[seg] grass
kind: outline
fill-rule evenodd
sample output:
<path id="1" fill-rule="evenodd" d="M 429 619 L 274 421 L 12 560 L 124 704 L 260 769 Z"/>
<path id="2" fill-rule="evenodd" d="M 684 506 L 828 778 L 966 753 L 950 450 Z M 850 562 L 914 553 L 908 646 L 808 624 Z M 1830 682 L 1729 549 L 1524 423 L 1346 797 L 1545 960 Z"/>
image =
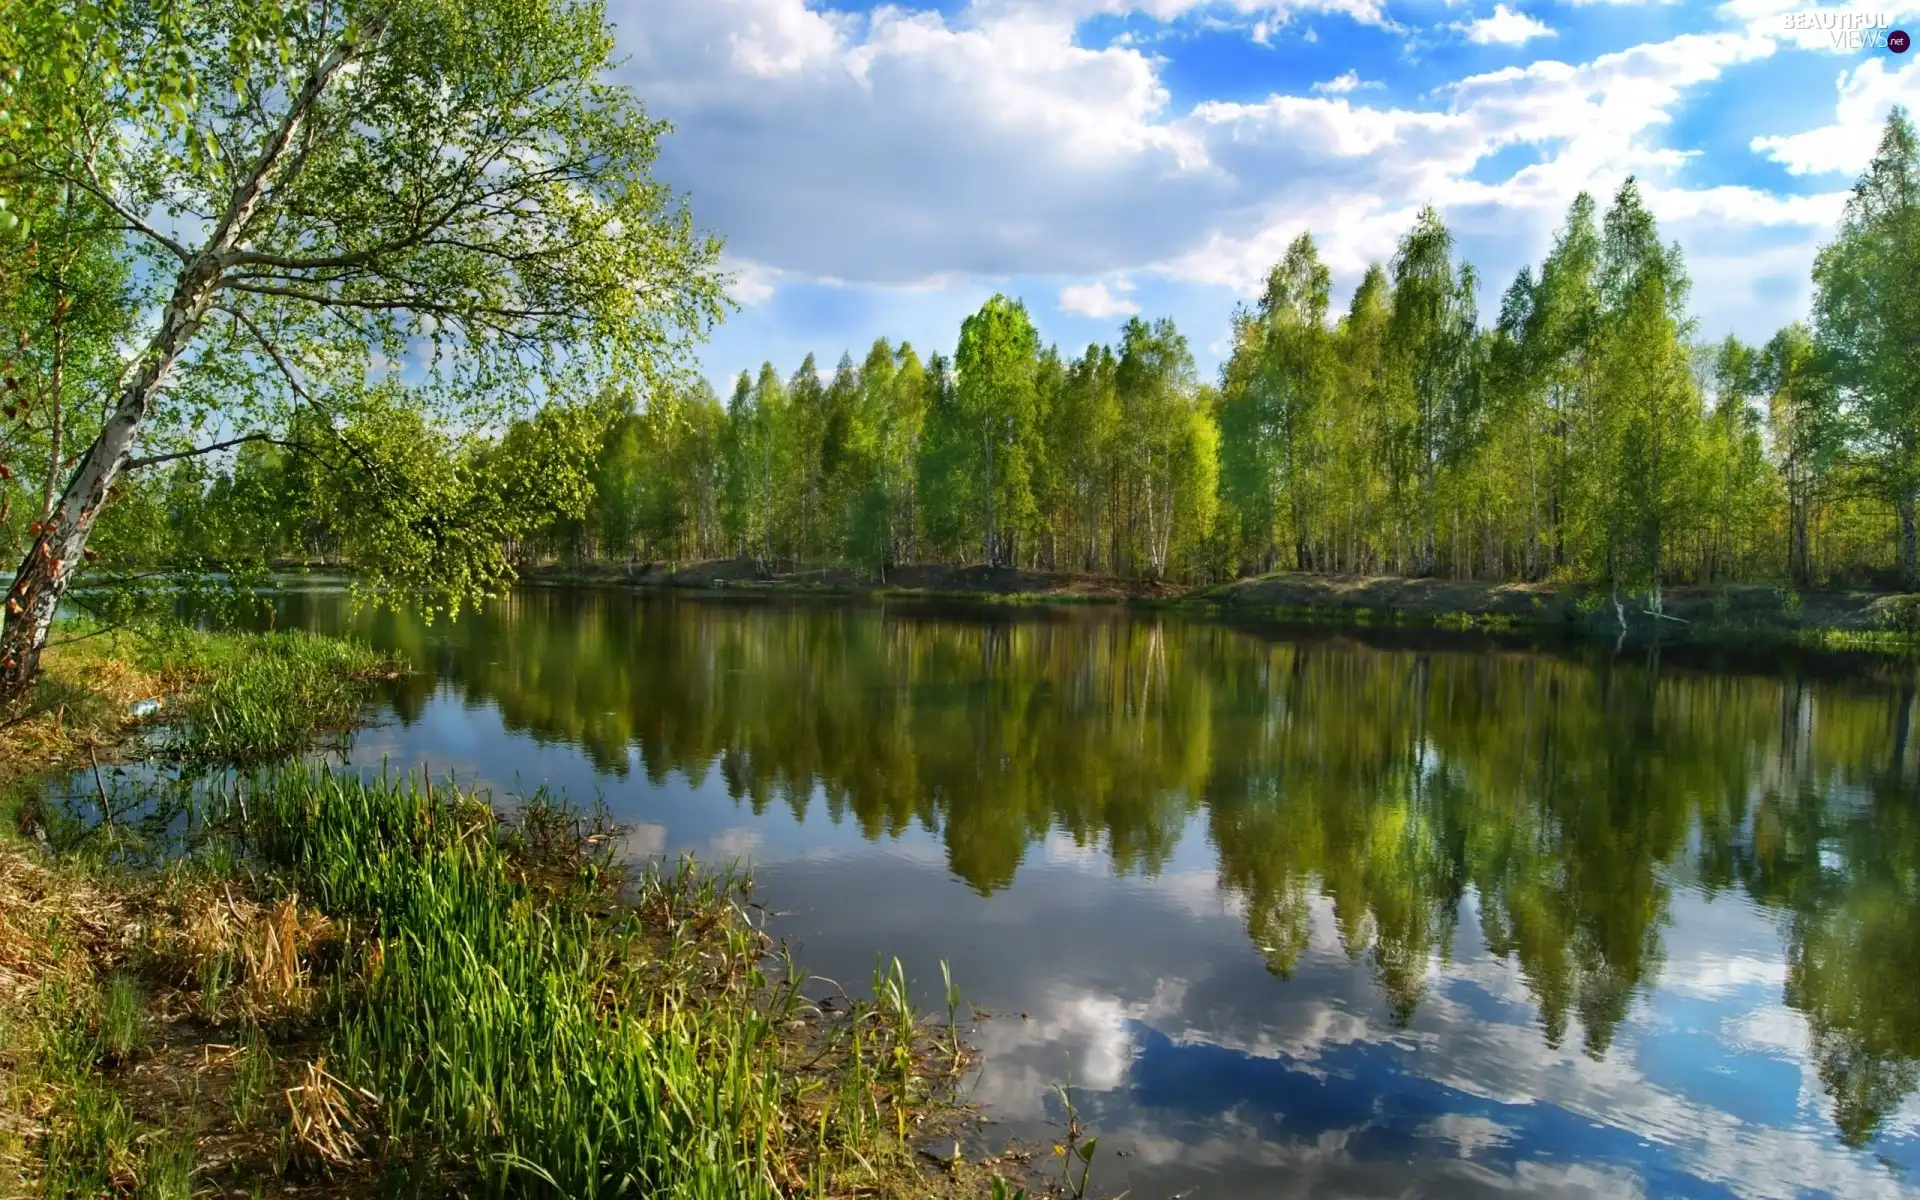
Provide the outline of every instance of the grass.
<path id="1" fill-rule="evenodd" d="M 913 1145 L 962 1114 L 950 1097 L 967 1061 L 950 977 L 946 1021 L 916 1012 L 898 960 L 876 971 L 873 996 L 830 1018 L 804 998 L 805 977 L 770 956 L 771 940 L 749 919 L 742 878 L 681 863 L 628 874 L 612 859 L 613 832 L 600 815 L 574 812 L 536 795 L 507 817 L 471 793 L 417 779 L 363 778 L 283 766 L 207 794 L 200 846 L 158 871 L 119 871 L 120 850 L 38 862 L 16 845 L 0 845 L 0 977 L 14 983 L 0 1044 L 0 1100 L 29 1118 L 0 1128 L 0 1158 L 47 1195 L 189 1195 L 198 1187 L 318 1195 L 667 1196 L 926 1195 L 946 1186 L 922 1173 Z"/>
<path id="2" fill-rule="evenodd" d="M 361 643 L 298 631 L 260 635 L 207 637 L 200 643 L 201 659 L 184 665 L 199 676 L 180 708 L 181 729 L 170 749 L 180 757 L 198 764 L 256 764 L 293 756 L 320 734 L 349 728 L 366 700 L 366 681 L 394 674 L 392 664 Z"/>
<path id="3" fill-rule="evenodd" d="M 0 1178 L 43 1196 L 367 1195 L 783 1197 L 975 1195 L 1031 1157 L 1017 1150 L 973 1163 L 921 1148 L 969 1119 L 956 1094 L 969 1062 L 959 991 L 943 962 L 945 1014 L 921 1014 L 899 960 L 877 963 L 869 997 L 809 1001 L 812 986 L 754 921 L 745 877 L 684 862 L 630 871 L 612 857 L 619 838 L 605 819 L 538 794 L 503 813 L 478 794 L 410 777 L 367 779 L 296 762 L 318 735 L 352 727 L 373 682 L 394 669 L 364 646 L 301 633 L 229 637 L 172 628 L 156 635 L 68 629 L 35 692 L 0 732 Z M 142 748 L 173 771 L 112 789 L 100 768 Z M 63 808 L 44 803 L 34 780 L 78 768 L 97 783 Z M 150 720 L 129 715 L 138 700 L 160 701 Z"/>
<path id="4" fill-rule="evenodd" d="M 616 1195 L 776 1196 L 804 1180 L 825 1193 L 859 1171 L 845 1131 L 883 1091 L 903 1121 L 931 1040 L 904 1000 L 904 981 L 891 979 L 861 1055 L 843 1057 L 838 1094 L 853 1101 L 803 1122 L 800 1089 L 779 1069 L 800 996 L 792 981 L 772 985 L 758 965 L 766 946 L 733 899 L 733 880 L 698 873 L 690 864 L 635 879 L 630 904 L 620 904 L 621 874 L 594 847 L 606 831 L 536 799 L 511 823 L 468 795 L 420 783 L 372 782 L 295 770 L 254 788 L 248 838 L 283 880 L 366 933 L 357 962 L 337 983 L 343 1019 L 328 1045 L 342 1128 L 369 1127 L 393 1147 L 424 1141 L 458 1162 L 488 1193 L 593 1197 Z"/>
<path id="5" fill-rule="evenodd" d="M 165 748 L 175 757 L 201 764 L 268 761 L 298 752 L 319 733 L 349 728 L 366 698 L 368 682 L 397 674 L 395 665 L 363 644 L 299 631 L 261 635 L 210 633 L 179 626 L 113 630 L 77 620 L 57 625 L 33 688 L 11 713 L 0 714 L 0 823 L 10 824 L 27 792 L 21 781 L 58 770 L 77 770 L 126 756 L 126 742 L 144 728 L 158 724 L 172 729 Z M 148 717 L 133 716 L 133 704 L 153 700 L 159 711 Z"/>

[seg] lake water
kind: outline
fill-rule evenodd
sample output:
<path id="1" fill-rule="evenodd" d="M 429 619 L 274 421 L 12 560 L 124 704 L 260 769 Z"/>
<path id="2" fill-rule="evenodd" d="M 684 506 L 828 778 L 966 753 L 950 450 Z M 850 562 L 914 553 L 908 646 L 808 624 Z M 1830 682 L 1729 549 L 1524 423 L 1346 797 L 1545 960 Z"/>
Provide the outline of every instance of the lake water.
<path id="1" fill-rule="evenodd" d="M 339 593 L 284 594 L 277 623 L 356 631 L 424 668 L 394 691 L 387 719 L 354 739 L 353 763 L 421 767 L 508 795 L 544 786 L 609 805 L 635 852 L 750 861 L 760 896 L 804 967 L 860 989 L 880 955 L 899 956 L 934 1010 L 945 958 L 968 1001 L 998 1013 L 976 1031 L 989 1140 L 1052 1141 L 1056 1083 L 1072 1084 L 1084 1124 L 1102 1136 L 1092 1192 L 1144 1200 L 1319 1195 L 1880 1196 L 1920 1185 L 1920 758 L 1913 666 L 1813 659 L 1736 664 L 1473 642 L 1383 644 L 1325 632 L 1257 633 L 1182 618 L 1096 609 L 961 611 L 933 607 L 671 600 L 529 588 L 453 624 L 350 611 Z"/>

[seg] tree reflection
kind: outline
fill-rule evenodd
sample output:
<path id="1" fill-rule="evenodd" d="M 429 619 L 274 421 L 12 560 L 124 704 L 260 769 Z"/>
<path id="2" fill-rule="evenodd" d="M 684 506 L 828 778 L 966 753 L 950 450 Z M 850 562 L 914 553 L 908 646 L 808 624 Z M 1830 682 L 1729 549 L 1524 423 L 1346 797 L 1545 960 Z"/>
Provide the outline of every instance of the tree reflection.
<path id="1" fill-rule="evenodd" d="M 854 824 L 871 840 L 924 828 L 943 840 L 951 870 L 984 895 L 1009 886 L 1030 846 L 1051 832 L 1104 848 L 1116 873 L 1159 873 L 1196 817 L 1217 852 L 1220 885 L 1243 900 L 1247 932 L 1276 976 L 1289 977 L 1309 943 L 1313 907 L 1325 902 L 1347 954 L 1366 963 L 1400 1022 L 1414 1017 L 1433 964 L 1450 954 L 1461 914 L 1474 908 L 1485 945 L 1518 964 L 1551 1045 L 1577 1034 L 1588 1055 L 1604 1056 L 1636 996 L 1658 982 L 1674 881 L 1743 892 L 1782 914 L 1788 942 L 1786 1003 L 1804 1015 L 1841 1135 L 1859 1146 L 1915 1087 L 1920 1034 L 1920 762 L 1911 664 L 1874 680 L 1824 681 L 1792 671 L 1738 675 L 1595 657 L 1593 661 L 1501 650 L 1446 654 L 1333 639 L 1265 641 L 1206 624 L 1061 610 L 987 618 L 910 609 L 663 602 L 531 588 L 449 626 L 383 612 L 352 618 L 377 643 L 398 649 L 538 741 L 578 745 L 604 773 L 719 779 L 738 804 Z M 281 620 L 338 627 L 338 601 L 286 597 Z M 421 713 L 431 682 L 415 680 L 395 700 L 403 720 Z"/>

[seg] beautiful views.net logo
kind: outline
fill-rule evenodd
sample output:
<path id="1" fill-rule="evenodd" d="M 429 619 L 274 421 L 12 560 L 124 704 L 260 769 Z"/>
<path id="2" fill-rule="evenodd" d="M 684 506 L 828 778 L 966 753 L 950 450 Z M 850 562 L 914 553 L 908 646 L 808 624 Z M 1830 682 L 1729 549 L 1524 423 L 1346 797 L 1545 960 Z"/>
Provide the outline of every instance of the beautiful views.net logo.
<path id="1" fill-rule="evenodd" d="M 1831 38 L 1833 47 L 1842 49 L 1883 50 L 1898 54 L 1907 52 L 1911 39 L 1905 30 L 1893 28 L 1889 14 L 1833 10 L 1806 10 L 1786 14 L 1784 18 L 1786 29 L 1794 33 L 1824 32 Z"/>

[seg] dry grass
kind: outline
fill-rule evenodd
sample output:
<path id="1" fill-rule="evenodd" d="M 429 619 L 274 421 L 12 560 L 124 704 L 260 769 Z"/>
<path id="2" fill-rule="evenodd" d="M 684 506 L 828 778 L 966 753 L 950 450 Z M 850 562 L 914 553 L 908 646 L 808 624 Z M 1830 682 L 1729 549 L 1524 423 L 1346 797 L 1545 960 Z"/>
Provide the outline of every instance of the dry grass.
<path id="1" fill-rule="evenodd" d="M 42 660 L 42 673 L 30 695 L 11 713 L 0 713 L 0 788 L 17 789 L 33 776 L 81 769 L 121 757 L 119 750 L 133 730 L 148 721 L 129 716 L 130 705 L 140 700 L 159 699 L 165 709 L 189 683 L 141 668 L 136 662 L 130 637 L 104 634 L 49 648 Z M 31 809 L 22 813 L 23 832 L 31 835 L 36 823 Z"/>
<path id="2" fill-rule="evenodd" d="M 212 1023 L 235 1019 L 256 1024 L 293 1023 L 311 1014 L 315 998 L 309 968 L 317 951 L 335 941 L 336 930 L 327 917 L 290 896 L 264 902 L 235 891 L 233 882 L 177 868 L 145 887 L 143 910 L 154 915 L 144 946 L 149 974 L 165 989 L 155 1006 Z"/>
<path id="3" fill-rule="evenodd" d="M 77 987 L 91 980 L 95 973 L 125 963 L 136 945 L 141 927 L 127 898 L 71 863 L 51 863 L 33 849 L 21 843 L 0 839 L 0 1003 L 10 1010 L 33 1003 L 51 984 Z"/>
<path id="4" fill-rule="evenodd" d="M 27 1145 L 43 1133 L 48 1104 L 34 1069 L 42 1039 L 31 1014 L 37 1013 L 50 989 L 77 991 L 91 986 L 95 959 L 93 948 L 76 954 L 69 930 L 112 956 L 124 913 L 105 899 L 80 872 L 50 868 L 24 847 L 0 839 L 0 1023 L 0 1178 L 27 1178 Z"/>
<path id="5" fill-rule="evenodd" d="M 357 1109 L 362 1105 L 374 1105 L 378 1100 L 371 1093 L 344 1083 L 325 1070 L 325 1061 L 324 1056 L 306 1064 L 301 1072 L 301 1081 L 285 1091 L 292 1129 L 302 1151 L 328 1164 L 341 1166 L 353 1163 L 361 1156 L 361 1148 L 354 1131 L 364 1128 L 365 1122 Z"/>
<path id="6" fill-rule="evenodd" d="M 353 1125 L 322 1064 L 310 1064 L 305 1077 L 284 1065 L 256 1032 L 244 1046 L 218 1040 L 221 1029 L 275 1027 L 294 1031 L 280 1054 L 298 1053 L 299 1023 L 314 1011 L 313 960 L 337 935 L 324 916 L 290 896 L 267 902 L 236 891 L 233 881 L 194 875 L 182 867 L 147 877 L 84 868 L 73 861 L 49 862 L 36 846 L 0 838 L 0 1180 L 19 1179 L 36 1191 L 76 1195 L 77 1183 L 43 1178 L 50 1144 L 79 1144 L 94 1147 L 92 1185 L 156 1195 L 146 1180 L 171 1169 L 167 1155 L 193 1165 L 196 1172 L 234 1182 L 283 1174 L 289 1151 L 329 1162 L 354 1153 Z M 133 1010 L 116 1014 L 108 997 L 116 986 L 138 998 Z M 277 1119 L 272 1100 L 285 1097 Z"/>

